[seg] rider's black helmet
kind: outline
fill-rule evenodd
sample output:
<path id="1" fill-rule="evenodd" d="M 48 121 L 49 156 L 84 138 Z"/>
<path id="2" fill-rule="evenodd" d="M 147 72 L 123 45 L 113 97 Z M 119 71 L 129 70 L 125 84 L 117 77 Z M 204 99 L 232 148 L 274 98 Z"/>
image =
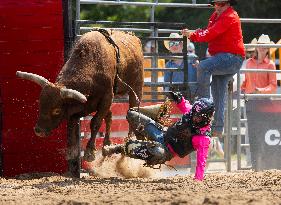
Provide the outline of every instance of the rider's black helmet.
<path id="1" fill-rule="evenodd" d="M 215 109 L 213 101 L 209 99 L 205 98 L 200 98 L 193 103 L 191 113 L 193 127 L 199 128 L 203 127 L 207 125 L 211 122 Z"/>
<path id="2" fill-rule="evenodd" d="M 236 5 L 237 4 L 237 0 L 209 0 L 209 4 L 215 5 L 213 4 L 216 2 L 229 2 L 231 6 Z"/>

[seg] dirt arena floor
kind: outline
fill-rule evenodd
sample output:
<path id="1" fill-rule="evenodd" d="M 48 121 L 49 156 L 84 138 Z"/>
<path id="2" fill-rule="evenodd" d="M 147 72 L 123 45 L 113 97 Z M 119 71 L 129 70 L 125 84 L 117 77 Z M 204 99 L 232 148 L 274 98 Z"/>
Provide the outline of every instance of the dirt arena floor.
<path id="1" fill-rule="evenodd" d="M 100 159 L 95 162 L 95 169 L 91 176 L 84 176 L 79 179 L 52 173 L 42 173 L 24 174 L 11 179 L 0 178 L 0 204 L 18 204 L 22 205 L 27 204 L 50 204 L 65 205 L 100 204 L 170 204 L 174 205 L 183 204 L 199 205 L 203 204 L 218 205 L 226 204 L 237 205 L 243 204 L 252 205 L 281 205 L 281 171 L 273 170 L 261 172 L 246 171 L 234 172 L 207 173 L 204 182 L 194 182 L 192 174 L 183 175 L 167 176 L 167 171 L 160 171 L 142 167 L 142 162 L 118 156 L 112 158 Z"/>

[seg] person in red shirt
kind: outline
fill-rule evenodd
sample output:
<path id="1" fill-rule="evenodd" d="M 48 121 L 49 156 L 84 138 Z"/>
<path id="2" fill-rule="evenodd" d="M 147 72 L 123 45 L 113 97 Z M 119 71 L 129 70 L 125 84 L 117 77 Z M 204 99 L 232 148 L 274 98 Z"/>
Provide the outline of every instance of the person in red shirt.
<path id="1" fill-rule="evenodd" d="M 242 92 L 249 94 L 253 93 L 262 94 L 276 94 L 277 88 L 277 84 L 276 73 L 272 72 L 266 72 L 268 73 L 262 72 L 246 72 L 245 75 L 245 79 L 242 84 L 241 89 Z M 270 55 L 269 48 L 268 48 L 259 47 L 255 49 L 255 55 L 247 60 L 246 63 L 246 69 L 263 69 L 276 70 L 275 63 L 271 60 L 270 59 Z M 257 44 L 274 44 L 270 40 L 269 36 L 267 35 L 262 34 L 259 38 L 257 42 Z"/>
<path id="2" fill-rule="evenodd" d="M 197 73 L 198 89 L 197 93 L 199 98 L 210 98 L 210 85 L 211 83 L 211 90 L 213 99 L 215 106 L 215 113 L 214 120 L 212 124 L 212 128 L 213 136 L 221 137 L 222 135 L 224 124 L 224 113 L 225 99 L 228 82 L 240 69 L 245 57 L 245 53 L 242 32 L 240 19 L 237 13 L 232 6 L 237 3 L 235 0 L 211 0 L 210 2 L 214 7 L 215 11 L 210 18 L 207 28 L 203 29 L 197 29 L 193 32 L 186 28 L 182 30 L 182 34 L 194 42 L 208 42 L 208 50 L 211 56 L 208 58 L 200 62 L 197 68 Z M 212 84 L 210 81 L 212 75 Z"/>

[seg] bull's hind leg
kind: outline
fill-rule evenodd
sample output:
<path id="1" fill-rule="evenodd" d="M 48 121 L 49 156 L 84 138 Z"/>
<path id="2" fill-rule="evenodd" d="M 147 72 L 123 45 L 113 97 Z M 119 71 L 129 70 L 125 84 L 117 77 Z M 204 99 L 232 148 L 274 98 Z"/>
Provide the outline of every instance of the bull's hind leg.
<path id="1" fill-rule="evenodd" d="M 105 118 L 106 127 L 105 138 L 104 136 L 103 146 L 108 145 L 110 145 L 111 144 L 110 139 L 110 135 L 112 120 L 112 112 L 110 109 L 109 111 Z"/>
<path id="2" fill-rule="evenodd" d="M 91 137 L 88 142 L 86 148 L 84 155 L 84 159 L 87 161 L 93 161 L 95 158 L 95 144 L 96 136 L 101 126 L 102 122 L 102 121 L 107 115 L 111 105 L 112 99 L 112 95 L 109 94 L 103 98 L 99 104 L 98 109 L 98 110 L 95 115 L 92 119 L 90 124 L 91 130 Z"/>

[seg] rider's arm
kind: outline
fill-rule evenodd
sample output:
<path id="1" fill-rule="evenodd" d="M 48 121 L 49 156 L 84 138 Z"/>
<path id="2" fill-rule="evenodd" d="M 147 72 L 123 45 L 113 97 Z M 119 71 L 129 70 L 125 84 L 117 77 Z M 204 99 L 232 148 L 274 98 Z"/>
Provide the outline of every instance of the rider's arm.
<path id="1" fill-rule="evenodd" d="M 192 142 L 193 146 L 196 151 L 197 158 L 196 169 L 194 179 L 200 181 L 204 179 L 204 173 L 208 156 L 208 152 L 209 146 L 211 140 L 210 137 L 209 137 L 205 135 L 195 135 L 194 137 L 193 135 Z"/>

